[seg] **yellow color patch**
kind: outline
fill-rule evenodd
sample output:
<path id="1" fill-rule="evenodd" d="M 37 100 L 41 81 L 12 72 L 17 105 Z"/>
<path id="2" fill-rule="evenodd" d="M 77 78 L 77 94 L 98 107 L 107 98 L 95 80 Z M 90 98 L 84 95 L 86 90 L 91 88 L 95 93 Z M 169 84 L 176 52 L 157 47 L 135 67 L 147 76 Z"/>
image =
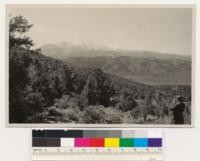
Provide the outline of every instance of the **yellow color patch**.
<path id="1" fill-rule="evenodd" d="M 119 138 L 105 138 L 105 147 L 119 147 Z"/>

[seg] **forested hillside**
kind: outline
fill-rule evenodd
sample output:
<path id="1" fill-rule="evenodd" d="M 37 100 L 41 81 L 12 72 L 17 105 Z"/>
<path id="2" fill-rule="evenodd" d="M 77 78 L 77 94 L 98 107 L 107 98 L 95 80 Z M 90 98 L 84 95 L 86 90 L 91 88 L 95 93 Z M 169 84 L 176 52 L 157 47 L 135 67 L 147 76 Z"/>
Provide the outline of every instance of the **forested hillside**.
<path id="1" fill-rule="evenodd" d="M 10 67 L 9 72 L 9 83 L 10 87 L 9 92 L 10 108 L 9 112 L 10 116 L 10 122 L 19 123 L 102 123 L 159 123 L 169 123 L 171 116 L 168 109 L 173 98 L 176 94 L 181 94 L 187 98 L 190 97 L 190 86 L 152 86 L 134 82 L 130 80 L 105 73 L 100 69 L 93 69 L 81 68 L 43 55 L 36 51 L 17 47 L 10 49 L 9 62 Z"/>

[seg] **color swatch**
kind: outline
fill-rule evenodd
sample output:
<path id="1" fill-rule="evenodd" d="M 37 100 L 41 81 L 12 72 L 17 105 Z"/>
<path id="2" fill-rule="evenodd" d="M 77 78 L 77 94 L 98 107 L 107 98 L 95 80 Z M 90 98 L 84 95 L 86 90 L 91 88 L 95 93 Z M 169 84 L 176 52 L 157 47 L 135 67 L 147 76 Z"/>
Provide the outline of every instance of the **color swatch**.
<path id="1" fill-rule="evenodd" d="M 142 130 L 122 130 L 124 131 L 116 130 L 66 130 L 68 131 L 62 130 L 33 130 L 32 135 L 32 146 L 35 147 L 102 147 L 109 148 L 107 147 L 113 148 L 122 147 L 126 148 L 127 147 L 162 147 L 162 133 L 154 133 L 156 132 L 152 131 L 151 130 L 149 134 L 148 131 Z"/>
<path id="2" fill-rule="evenodd" d="M 146 138 L 135 138 L 133 139 L 134 143 L 134 147 L 148 147 L 148 139 Z"/>
<path id="3" fill-rule="evenodd" d="M 120 147 L 134 147 L 134 143 L 133 139 L 129 138 L 121 138 L 120 141 Z"/>
<path id="4" fill-rule="evenodd" d="M 119 143 L 120 139 L 118 138 L 105 138 L 104 141 L 105 145 L 104 143 L 105 147 L 119 147 L 120 144 Z"/>

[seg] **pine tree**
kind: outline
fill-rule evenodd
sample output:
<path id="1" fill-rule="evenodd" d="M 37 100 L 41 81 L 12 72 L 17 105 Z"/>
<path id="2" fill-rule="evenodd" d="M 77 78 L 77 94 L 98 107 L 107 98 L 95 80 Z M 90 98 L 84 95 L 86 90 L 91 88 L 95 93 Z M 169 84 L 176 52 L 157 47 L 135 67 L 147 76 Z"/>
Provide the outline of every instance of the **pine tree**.
<path id="1" fill-rule="evenodd" d="M 24 33 L 28 32 L 33 25 L 29 23 L 26 19 L 19 15 L 20 16 L 13 17 L 10 19 L 9 24 L 9 46 L 10 48 L 15 47 L 24 47 L 28 49 L 32 46 L 33 46 L 33 40 L 32 40 L 28 37 L 24 35 Z"/>

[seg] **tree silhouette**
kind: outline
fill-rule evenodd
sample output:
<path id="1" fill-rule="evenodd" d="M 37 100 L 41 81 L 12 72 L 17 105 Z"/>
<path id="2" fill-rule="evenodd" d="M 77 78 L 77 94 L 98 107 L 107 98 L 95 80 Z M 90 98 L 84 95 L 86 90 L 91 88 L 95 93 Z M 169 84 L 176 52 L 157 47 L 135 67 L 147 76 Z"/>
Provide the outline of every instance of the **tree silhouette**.
<path id="1" fill-rule="evenodd" d="M 9 47 L 24 47 L 29 49 L 32 45 L 33 47 L 33 40 L 32 40 L 28 37 L 24 35 L 24 33 L 28 32 L 33 25 L 31 24 L 24 18 L 20 15 L 18 16 L 12 17 L 9 22 Z"/>

